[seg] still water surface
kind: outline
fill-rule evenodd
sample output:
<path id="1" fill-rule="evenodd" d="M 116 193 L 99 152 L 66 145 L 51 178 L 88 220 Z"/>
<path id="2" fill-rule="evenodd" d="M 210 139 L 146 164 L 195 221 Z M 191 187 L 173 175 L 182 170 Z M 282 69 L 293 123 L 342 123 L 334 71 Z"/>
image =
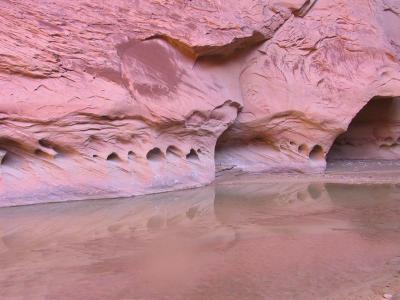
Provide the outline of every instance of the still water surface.
<path id="1" fill-rule="evenodd" d="M 358 185 L 306 183 L 248 183 L 244 184 L 220 184 L 199 189 L 125 199 L 88 201 L 7 208 L 0 208 L 0 299 L 179 299 L 372 299 L 390 289 L 400 275 L 400 185 Z"/>

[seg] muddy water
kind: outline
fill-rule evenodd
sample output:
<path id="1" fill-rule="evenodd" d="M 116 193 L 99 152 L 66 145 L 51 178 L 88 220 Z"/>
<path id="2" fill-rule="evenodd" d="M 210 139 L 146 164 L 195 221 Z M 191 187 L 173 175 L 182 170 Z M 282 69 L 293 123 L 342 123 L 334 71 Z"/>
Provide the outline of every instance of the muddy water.
<path id="1" fill-rule="evenodd" d="M 133 199 L 105 200 L 39 205 L 0 209 L 0 299 L 243 299 L 381 299 L 384 293 L 392 294 L 398 291 L 400 266 L 400 187 L 395 185 L 359 185 L 307 183 L 288 184 L 243 183 L 239 184 L 220 184 L 200 189 L 155 195 Z"/>

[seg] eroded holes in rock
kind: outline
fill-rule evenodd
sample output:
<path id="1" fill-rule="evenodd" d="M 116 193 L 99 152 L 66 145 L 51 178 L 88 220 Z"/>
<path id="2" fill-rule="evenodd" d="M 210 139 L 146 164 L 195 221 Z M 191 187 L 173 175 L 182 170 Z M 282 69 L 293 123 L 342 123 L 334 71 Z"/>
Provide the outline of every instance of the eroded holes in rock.
<path id="1" fill-rule="evenodd" d="M 16 154 L 12 152 L 6 151 L 0 151 L 0 165 L 15 167 L 17 164 L 21 162 L 22 158 L 20 157 Z"/>
<path id="2" fill-rule="evenodd" d="M 128 154 L 128 160 L 132 160 L 135 159 L 136 155 L 134 151 L 129 151 Z"/>
<path id="3" fill-rule="evenodd" d="M 182 151 L 180 150 L 175 146 L 171 146 L 173 145 L 169 146 L 168 147 L 166 151 L 167 158 L 168 157 L 181 157 L 182 155 Z"/>
<path id="4" fill-rule="evenodd" d="M 189 160 L 194 161 L 198 161 L 199 159 L 199 157 L 197 153 L 194 149 L 191 149 L 189 153 L 186 155 L 186 159 Z"/>
<path id="5" fill-rule="evenodd" d="M 109 154 L 106 159 L 108 161 L 113 161 L 118 162 L 116 161 L 121 161 L 121 160 L 117 153 L 113 152 Z"/>
<path id="6" fill-rule="evenodd" d="M 298 149 L 298 153 L 299 153 L 303 155 L 308 155 L 308 146 L 306 144 L 302 144 L 300 145 L 299 145 Z"/>
<path id="7" fill-rule="evenodd" d="M 40 149 L 36 149 L 34 152 L 34 155 L 38 157 L 47 159 L 48 158 L 52 158 L 52 155 L 49 154 Z"/>
<path id="8" fill-rule="evenodd" d="M 38 143 L 43 147 L 48 148 L 52 148 L 52 146 L 50 142 L 48 140 L 44 139 L 39 139 Z"/>
<path id="9" fill-rule="evenodd" d="M 147 160 L 152 161 L 160 161 L 164 159 L 164 155 L 162 151 L 157 147 L 156 147 L 148 151 L 148 152 L 146 156 Z"/>
<path id="10" fill-rule="evenodd" d="M 28 146 L 20 142 L 10 138 L 6 137 L 0 137 L 0 149 L 3 154 L 1 159 L 1 163 L 2 165 L 13 166 L 20 162 L 27 153 L 31 153 L 32 149 Z"/>
<path id="11" fill-rule="evenodd" d="M 312 160 L 322 160 L 324 159 L 324 155 L 323 148 L 319 145 L 315 145 L 310 152 L 309 157 Z"/>
<path id="12" fill-rule="evenodd" d="M 56 143 L 43 138 L 38 140 L 39 145 L 45 149 L 49 149 L 48 154 L 54 157 L 60 157 L 72 154 L 76 152 L 72 146 L 62 145 Z"/>
<path id="13" fill-rule="evenodd" d="M 2 163 L 6 162 L 7 151 L 3 150 L 0 149 L 0 164 L 4 164 Z"/>
<path id="14" fill-rule="evenodd" d="M 337 160 L 377 160 L 381 159 L 386 160 L 396 160 L 400 158 L 400 152 L 398 146 L 400 140 L 396 140 L 400 127 L 400 97 L 373 97 L 354 117 L 348 127 L 347 131 L 338 136 L 332 146 L 327 156 L 328 163 Z"/>

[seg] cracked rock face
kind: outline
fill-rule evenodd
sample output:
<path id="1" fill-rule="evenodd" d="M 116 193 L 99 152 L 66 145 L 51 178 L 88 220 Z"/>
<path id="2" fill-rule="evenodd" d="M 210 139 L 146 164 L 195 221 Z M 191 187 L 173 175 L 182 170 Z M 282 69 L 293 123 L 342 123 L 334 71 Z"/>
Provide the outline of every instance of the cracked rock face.
<path id="1" fill-rule="evenodd" d="M 394 97 L 400 95 L 400 37 L 397 29 L 400 25 L 400 7 L 395 0 L 319 1 L 292 0 L 206 1 L 169 0 L 137 1 L 117 0 L 110 3 L 92 0 L 66 1 L 39 1 L 9 0 L 0 3 L 0 206 L 81 199 L 129 196 L 204 185 L 214 180 L 215 167 L 228 168 L 234 167 L 252 171 L 322 171 L 325 166 L 325 157 L 337 136 L 346 130 L 353 117 L 373 97 Z"/>

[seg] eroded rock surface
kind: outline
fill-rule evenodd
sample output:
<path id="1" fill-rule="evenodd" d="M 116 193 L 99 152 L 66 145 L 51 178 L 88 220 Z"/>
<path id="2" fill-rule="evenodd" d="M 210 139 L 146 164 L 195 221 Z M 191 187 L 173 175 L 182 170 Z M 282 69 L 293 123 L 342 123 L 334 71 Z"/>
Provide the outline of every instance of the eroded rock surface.
<path id="1" fill-rule="evenodd" d="M 217 150 L 217 163 L 222 167 L 237 166 L 243 169 L 254 171 L 270 170 L 275 171 L 317 171 L 325 169 L 325 157 L 338 134 L 344 132 L 352 119 L 369 100 L 376 96 L 394 97 L 400 94 L 400 59 L 398 30 L 400 23 L 397 1 L 317 1 L 303 18 L 291 17 L 272 38 L 254 51 L 248 60 L 240 78 L 244 107 L 233 125 L 220 139 Z"/>
<path id="2" fill-rule="evenodd" d="M 72 2 L 64 1 L 1 1 L 0 6 L 1 27 L 0 32 L 0 97 L 1 205 L 115 196 L 126 196 L 203 185 L 214 179 L 214 150 L 217 138 L 233 121 L 242 105 L 242 97 L 238 79 L 242 66 L 239 51 L 246 52 L 253 46 L 271 37 L 280 26 L 302 7 L 304 1 L 272 1 L 267 5 L 260 1 L 238 3 L 234 1 L 112 1 L 112 3 L 86 0 Z"/>
<path id="3" fill-rule="evenodd" d="M 203 185 L 211 182 L 215 175 L 215 156 L 217 166 L 223 168 L 235 167 L 252 171 L 323 171 L 325 164 L 325 156 L 337 136 L 344 131 L 358 111 L 374 96 L 391 97 L 400 96 L 400 37 L 397 29 L 400 25 L 398 1 L 293 0 L 205 1 L 170 0 L 101 2 L 92 0 L 68 1 L 38 1 L 10 0 L 0 2 L 0 206 L 9 205 L 91 198 L 128 196 Z M 213 153 L 218 139 L 217 154 Z"/>

